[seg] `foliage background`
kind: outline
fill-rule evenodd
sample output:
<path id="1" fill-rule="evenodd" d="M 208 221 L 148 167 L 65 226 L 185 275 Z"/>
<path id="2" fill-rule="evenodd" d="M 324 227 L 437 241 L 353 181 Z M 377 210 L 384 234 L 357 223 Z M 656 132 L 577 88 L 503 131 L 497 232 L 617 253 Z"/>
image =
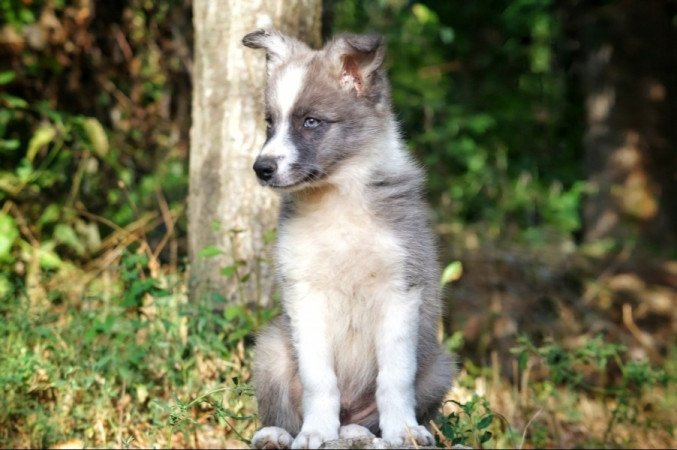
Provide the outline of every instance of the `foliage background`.
<path id="1" fill-rule="evenodd" d="M 405 6 L 404 2 L 374 2 L 363 8 L 359 2 L 342 2 L 335 6 L 335 28 L 361 31 L 375 28 L 383 32 L 395 50 L 390 55 L 394 100 L 404 129 L 413 149 L 429 169 L 430 191 L 441 221 L 478 222 L 507 225 L 503 230 L 508 234 L 518 229 L 526 234 L 546 225 L 571 234 L 580 227 L 577 206 L 582 190 L 583 168 L 581 164 L 583 121 L 582 102 L 566 79 L 570 63 L 556 46 L 567 45 L 553 1 L 505 1 L 492 13 L 482 4 L 461 7 L 453 2 L 419 3 Z"/>
<path id="2" fill-rule="evenodd" d="M 6 406 L 0 413 L 0 446 L 243 446 L 256 424 L 247 366 L 254 334 L 275 312 L 230 305 L 215 312 L 209 303 L 187 302 L 185 284 L 187 164 L 192 43 L 191 6 L 189 0 L 150 1 L 0 0 L 0 313 L 0 390 Z M 587 187 L 584 169 L 585 98 L 576 75 L 577 43 L 567 29 L 569 3 L 550 0 L 503 0 L 492 2 L 339 1 L 325 3 L 325 32 L 375 30 L 387 36 L 394 101 L 407 141 L 429 174 L 429 194 L 447 273 L 448 315 L 445 322 L 445 345 L 461 355 L 463 372 L 436 426 L 440 445 L 461 442 L 477 446 L 674 446 L 675 368 L 675 249 L 671 242 L 659 249 L 615 241 L 582 242 L 581 207 Z"/>

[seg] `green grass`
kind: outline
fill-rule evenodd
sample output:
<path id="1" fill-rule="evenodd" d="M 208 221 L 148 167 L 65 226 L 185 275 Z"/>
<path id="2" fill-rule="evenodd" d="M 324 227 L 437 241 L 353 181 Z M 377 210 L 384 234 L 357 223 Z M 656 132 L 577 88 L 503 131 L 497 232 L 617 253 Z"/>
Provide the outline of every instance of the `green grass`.
<path id="1" fill-rule="evenodd" d="M 71 445 L 98 447 L 244 447 L 258 425 L 250 377 L 252 335 L 272 317 L 274 310 L 249 310 L 235 305 L 217 313 L 212 299 L 190 304 L 181 272 L 151 277 L 146 256 L 126 254 L 74 295 L 70 292 L 77 283 L 63 283 L 44 292 L 44 299 L 36 299 L 35 289 L 20 289 L 0 302 L 0 395 L 4 402 L 0 412 L 0 447 L 47 447 Z M 675 378 L 675 349 L 661 369 L 631 358 L 624 347 L 604 340 L 601 336 L 583 336 L 576 345 L 567 346 L 551 340 L 537 346 L 525 337 L 516 342 L 511 358 L 514 371 L 512 380 L 500 375 L 497 358 L 490 367 L 477 367 L 467 360 L 433 427 L 440 445 L 463 444 L 478 448 L 577 446 L 610 447 L 669 447 L 674 440 Z M 447 338 L 449 346 L 459 346 L 457 336 Z"/>
<path id="2" fill-rule="evenodd" d="M 226 429 L 235 436 L 251 430 L 254 409 L 251 389 L 247 388 L 249 352 L 241 339 L 265 319 L 266 311 L 259 316 L 250 313 L 246 321 L 228 309 L 221 315 L 214 314 L 205 304 L 190 304 L 186 298 L 183 279 L 175 277 L 149 278 L 144 256 L 129 255 L 124 258 L 114 281 L 104 282 L 105 278 L 90 284 L 78 303 L 65 300 L 62 292 L 52 291 L 48 307 L 35 308 L 26 295 L 4 299 L 0 307 L 4 318 L 0 326 L 0 392 L 4 406 L 0 411 L 0 447 L 49 447 L 75 438 L 87 446 L 122 446 L 134 442 L 139 446 L 194 445 L 195 431 L 204 426 Z M 234 325 L 245 331 L 238 339 L 232 339 Z"/>

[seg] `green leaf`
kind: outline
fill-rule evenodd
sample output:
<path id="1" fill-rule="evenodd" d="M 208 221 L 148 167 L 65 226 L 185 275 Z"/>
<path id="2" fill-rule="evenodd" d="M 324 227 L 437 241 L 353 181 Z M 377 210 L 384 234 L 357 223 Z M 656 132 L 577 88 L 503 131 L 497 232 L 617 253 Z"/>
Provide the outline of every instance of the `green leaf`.
<path id="1" fill-rule="evenodd" d="M 21 180 L 13 173 L 5 171 L 0 171 L 0 191 L 4 191 L 12 195 L 17 195 L 22 191 L 23 187 Z"/>
<path id="2" fill-rule="evenodd" d="M 63 263 L 59 256 L 51 249 L 52 245 L 48 245 L 40 248 L 39 253 L 39 259 L 41 267 L 47 269 L 56 269 L 60 267 Z"/>
<path id="3" fill-rule="evenodd" d="M 224 318 L 229 321 L 230 321 L 237 317 L 243 317 L 245 316 L 245 312 L 242 306 L 238 305 L 232 305 L 234 306 L 227 307 L 224 312 Z"/>
<path id="4" fill-rule="evenodd" d="M 152 290 L 149 292 L 153 297 L 158 298 L 167 297 L 171 295 L 172 293 L 170 290 L 158 287 L 159 286 L 154 286 Z"/>
<path id="5" fill-rule="evenodd" d="M 56 222 L 59 218 L 61 213 L 61 206 L 55 203 L 52 203 L 47 206 L 41 215 L 36 224 L 41 227 L 48 223 L 52 223 Z"/>
<path id="6" fill-rule="evenodd" d="M 32 162 L 36 155 L 38 151 L 42 149 L 46 145 L 50 143 L 54 138 L 56 134 L 56 129 L 51 125 L 43 125 L 42 127 L 38 128 L 31 138 L 29 142 L 26 157 L 28 161 Z"/>
<path id="7" fill-rule="evenodd" d="M 526 369 L 529 357 L 528 352 L 524 351 L 519 354 L 518 359 L 518 366 L 520 370 L 520 371 L 524 371 Z"/>
<path id="8" fill-rule="evenodd" d="M 89 117 L 83 122 L 83 127 L 95 153 L 102 158 L 108 153 L 109 147 L 109 143 L 107 135 L 101 123 L 97 119 Z"/>
<path id="9" fill-rule="evenodd" d="M 239 329 L 234 330 L 230 333 L 229 333 L 227 338 L 228 342 L 233 343 L 238 341 L 246 337 L 250 330 L 246 328 L 241 328 Z"/>
<path id="10" fill-rule="evenodd" d="M 461 278 L 463 271 L 463 267 L 461 261 L 454 261 L 448 265 L 444 270 L 441 277 L 441 286 L 446 284 L 457 280 Z"/>
<path id="11" fill-rule="evenodd" d="M 142 280 L 135 280 L 126 292 L 121 304 L 124 307 L 136 307 L 141 306 L 144 294 L 151 294 L 155 286 L 155 280 L 149 278 Z"/>
<path id="12" fill-rule="evenodd" d="M 8 94 L 4 93 L 5 94 L 0 95 L 0 99 L 7 103 L 10 108 L 25 108 L 28 106 L 28 102 L 22 98 Z"/>
<path id="13" fill-rule="evenodd" d="M 490 116 L 486 114 L 476 114 L 478 115 L 471 116 L 468 120 L 468 128 L 477 133 L 484 133 L 495 125 L 495 120 Z"/>
<path id="14" fill-rule="evenodd" d="M 9 279 L 5 274 L 0 274 L 0 298 L 3 298 L 12 291 L 12 284 Z"/>
<path id="15" fill-rule="evenodd" d="M 415 3 L 412 8 L 412 12 L 418 21 L 418 22 L 422 24 L 431 23 L 437 22 L 437 17 L 435 13 L 430 9 L 424 5 L 420 3 Z"/>
<path id="16" fill-rule="evenodd" d="M 229 277 L 233 275 L 235 273 L 236 267 L 232 265 L 224 267 L 222 267 L 220 271 L 221 274 L 227 277 Z"/>
<path id="17" fill-rule="evenodd" d="M 15 79 L 16 75 L 16 73 L 12 71 L 0 71 L 0 85 L 4 85 L 9 83 Z"/>
<path id="18" fill-rule="evenodd" d="M 13 217 L 6 213 L 0 211 L 0 261 L 11 262 L 12 260 L 11 250 L 14 243 L 19 234 L 18 228 Z"/>
<path id="19" fill-rule="evenodd" d="M 67 246 L 74 250 L 78 255 L 83 255 L 85 252 L 85 247 L 80 240 L 78 236 L 70 225 L 62 223 L 55 225 L 54 234 L 54 239 L 58 242 Z"/>
<path id="20" fill-rule="evenodd" d="M 485 431 L 480 438 L 480 443 L 483 444 L 492 438 L 493 434 L 489 431 Z"/>
<path id="21" fill-rule="evenodd" d="M 477 425 L 478 429 L 484 429 L 490 426 L 492 422 L 494 417 L 492 413 L 487 413 L 489 414 L 484 415 L 479 421 Z"/>
<path id="22" fill-rule="evenodd" d="M 12 151 L 17 149 L 19 148 L 21 143 L 20 140 L 16 139 L 4 139 L 0 140 L 0 149 L 8 150 Z"/>
<path id="23" fill-rule="evenodd" d="M 448 350 L 452 352 L 456 352 L 461 349 L 464 345 L 464 335 L 461 330 L 456 331 L 446 340 L 445 345 Z"/>
<path id="24" fill-rule="evenodd" d="M 207 246 L 202 248 L 198 253 L 198 257 L 208 258 L 216 256 L 223 254 L 223 251 L 216 246 L 214 245 L 209 245 Z"/>
<path id="25" fill-rule="evenodd" d="M 26 183 L 30 182 L 34 174 L 34 170 L 32 164 L 24 157 L 19 163 L 16 168 L 16 174 L 21 183 Z"/>

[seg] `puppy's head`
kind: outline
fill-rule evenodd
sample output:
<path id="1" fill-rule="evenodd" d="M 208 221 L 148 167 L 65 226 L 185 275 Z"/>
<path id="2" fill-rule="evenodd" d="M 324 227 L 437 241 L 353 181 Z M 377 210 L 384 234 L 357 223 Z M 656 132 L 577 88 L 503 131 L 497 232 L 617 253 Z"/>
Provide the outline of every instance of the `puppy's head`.
<path id="1" fill-rule="evenodd" d="M 382 37 L 375 35 L 340 35 L 317 52 L 301 42 L 274 30 L 259 30 L 245 36 L 242 43 L 248 47 L 265 49 L 267 58 L 266 116 L 267 128 L 267 139 L 254 165 L 254 171 L 262 184 L 281 190 L 298 190 L 319 183 L 328 182 L 345 161 L 377 145 L 377 139 L 390 112 L 388 87 L 383 65 L 385 48 Z"/>

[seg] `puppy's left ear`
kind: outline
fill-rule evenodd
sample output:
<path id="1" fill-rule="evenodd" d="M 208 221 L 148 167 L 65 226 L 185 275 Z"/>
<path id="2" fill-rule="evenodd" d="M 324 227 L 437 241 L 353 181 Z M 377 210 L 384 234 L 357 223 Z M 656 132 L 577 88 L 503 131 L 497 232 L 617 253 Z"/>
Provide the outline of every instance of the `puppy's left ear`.
<path id="1" fill-rule="evenodd" d="M 380 88 L 385 51 L 385 43 L 382 36 L 374 34 L 366 35 L 342 35 L 329 44 L 329 51 L 340 69 L 339 78 L 339 83 L 342 89 L 354 92 L 358 97 L 371 96 L 373 90 Z"/>

